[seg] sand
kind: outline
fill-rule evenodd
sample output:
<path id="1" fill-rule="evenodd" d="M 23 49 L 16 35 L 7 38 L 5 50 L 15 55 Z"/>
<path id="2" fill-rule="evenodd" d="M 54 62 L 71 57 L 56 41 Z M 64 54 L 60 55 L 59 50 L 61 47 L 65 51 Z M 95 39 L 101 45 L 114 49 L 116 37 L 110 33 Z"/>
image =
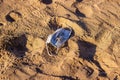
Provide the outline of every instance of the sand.
<path id="1" fill-rule="evenodd" d="M 0 80 L 120 80 L 120 0 L 0 0 Z M 69 40 L 61 47 L 56 54 L 56 49 L 51 51 L 57 55 L 49 56 L 47 52 L 45 43 L 49 34 L 51 34 L 60 27 L 64 28 L 71 27 L 73 30 L 72 34 Z"/>

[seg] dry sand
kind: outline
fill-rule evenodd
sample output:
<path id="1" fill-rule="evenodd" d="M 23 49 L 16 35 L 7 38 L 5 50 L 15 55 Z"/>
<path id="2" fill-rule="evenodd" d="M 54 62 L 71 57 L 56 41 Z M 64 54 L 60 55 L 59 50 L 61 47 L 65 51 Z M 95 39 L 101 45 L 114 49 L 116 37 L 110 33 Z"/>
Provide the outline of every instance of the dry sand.
<path id="1" fill-rule="evenodd" d="M 120 80 L 120 0 L 0 0 L 0 80 Z M 61 27 L 67 27 L 70 26 L 73 30 L 72 36 L 70 38 L 65 44 L 59 51 L 57 55 L 53 56 L 49 56 L 46 51 L 45 42 L 48 35 L 52 33 L 57 29 Z"/>

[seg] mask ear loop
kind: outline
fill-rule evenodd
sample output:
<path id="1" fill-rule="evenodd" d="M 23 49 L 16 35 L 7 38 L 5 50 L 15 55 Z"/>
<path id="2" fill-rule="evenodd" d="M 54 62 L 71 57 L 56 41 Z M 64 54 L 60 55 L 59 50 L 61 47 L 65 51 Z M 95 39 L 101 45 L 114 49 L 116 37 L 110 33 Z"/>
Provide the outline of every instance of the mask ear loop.
<path id="1" fill-rule="evenodd" d="M 48 43 L 46 43 L 46 47 L 47 53 L 49 56 L 52 56 L 49 51 L 48 47 Z"/>
<path id="2" fill-rule="evenodd" d="M 47 54 L 50 56 L 55 56 L 53 55 L 52 54 L 49 50 L 49 47 L 47 42 L 46 45 Z M 59 48 L 55 47 L 57 49 L 56 54 L 59 52 Z"/>

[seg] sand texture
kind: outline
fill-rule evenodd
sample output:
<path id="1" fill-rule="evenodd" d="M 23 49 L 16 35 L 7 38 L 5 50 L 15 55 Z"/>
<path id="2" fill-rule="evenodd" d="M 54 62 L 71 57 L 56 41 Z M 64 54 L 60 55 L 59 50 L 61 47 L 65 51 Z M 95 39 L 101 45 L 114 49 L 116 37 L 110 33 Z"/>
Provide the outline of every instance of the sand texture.
<path id="1" fill-rule="evenodd" d="M 120 80 L 120 0 L 0 0 L 0 80 Z M 56 53 L 56 50 L 50 51 L 57 54 L 50 57 L 47 53 L 46 46 L 46 42 L 48 35 L 52 33 L 59 28 L 65 28 L 70 27 L 73 29 L 71 37 Z"/>

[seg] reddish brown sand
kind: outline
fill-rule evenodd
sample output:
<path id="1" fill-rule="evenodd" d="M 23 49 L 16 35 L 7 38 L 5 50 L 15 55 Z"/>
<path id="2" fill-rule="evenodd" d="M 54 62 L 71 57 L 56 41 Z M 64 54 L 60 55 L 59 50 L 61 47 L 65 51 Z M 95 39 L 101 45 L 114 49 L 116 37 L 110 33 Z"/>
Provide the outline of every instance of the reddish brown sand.
<path id="1" fill-rule="evenodd" d="M 0 80 L 120 80 L 120 0 L 0 0 Z M 45 43 L 48 35 L 52 33 L 57 29 L 61 27 L 70 27 L 74 30 L 69 40 L 65 44 L 58 52 L 57 55 L 51 56 L 47 54 Z"/>

